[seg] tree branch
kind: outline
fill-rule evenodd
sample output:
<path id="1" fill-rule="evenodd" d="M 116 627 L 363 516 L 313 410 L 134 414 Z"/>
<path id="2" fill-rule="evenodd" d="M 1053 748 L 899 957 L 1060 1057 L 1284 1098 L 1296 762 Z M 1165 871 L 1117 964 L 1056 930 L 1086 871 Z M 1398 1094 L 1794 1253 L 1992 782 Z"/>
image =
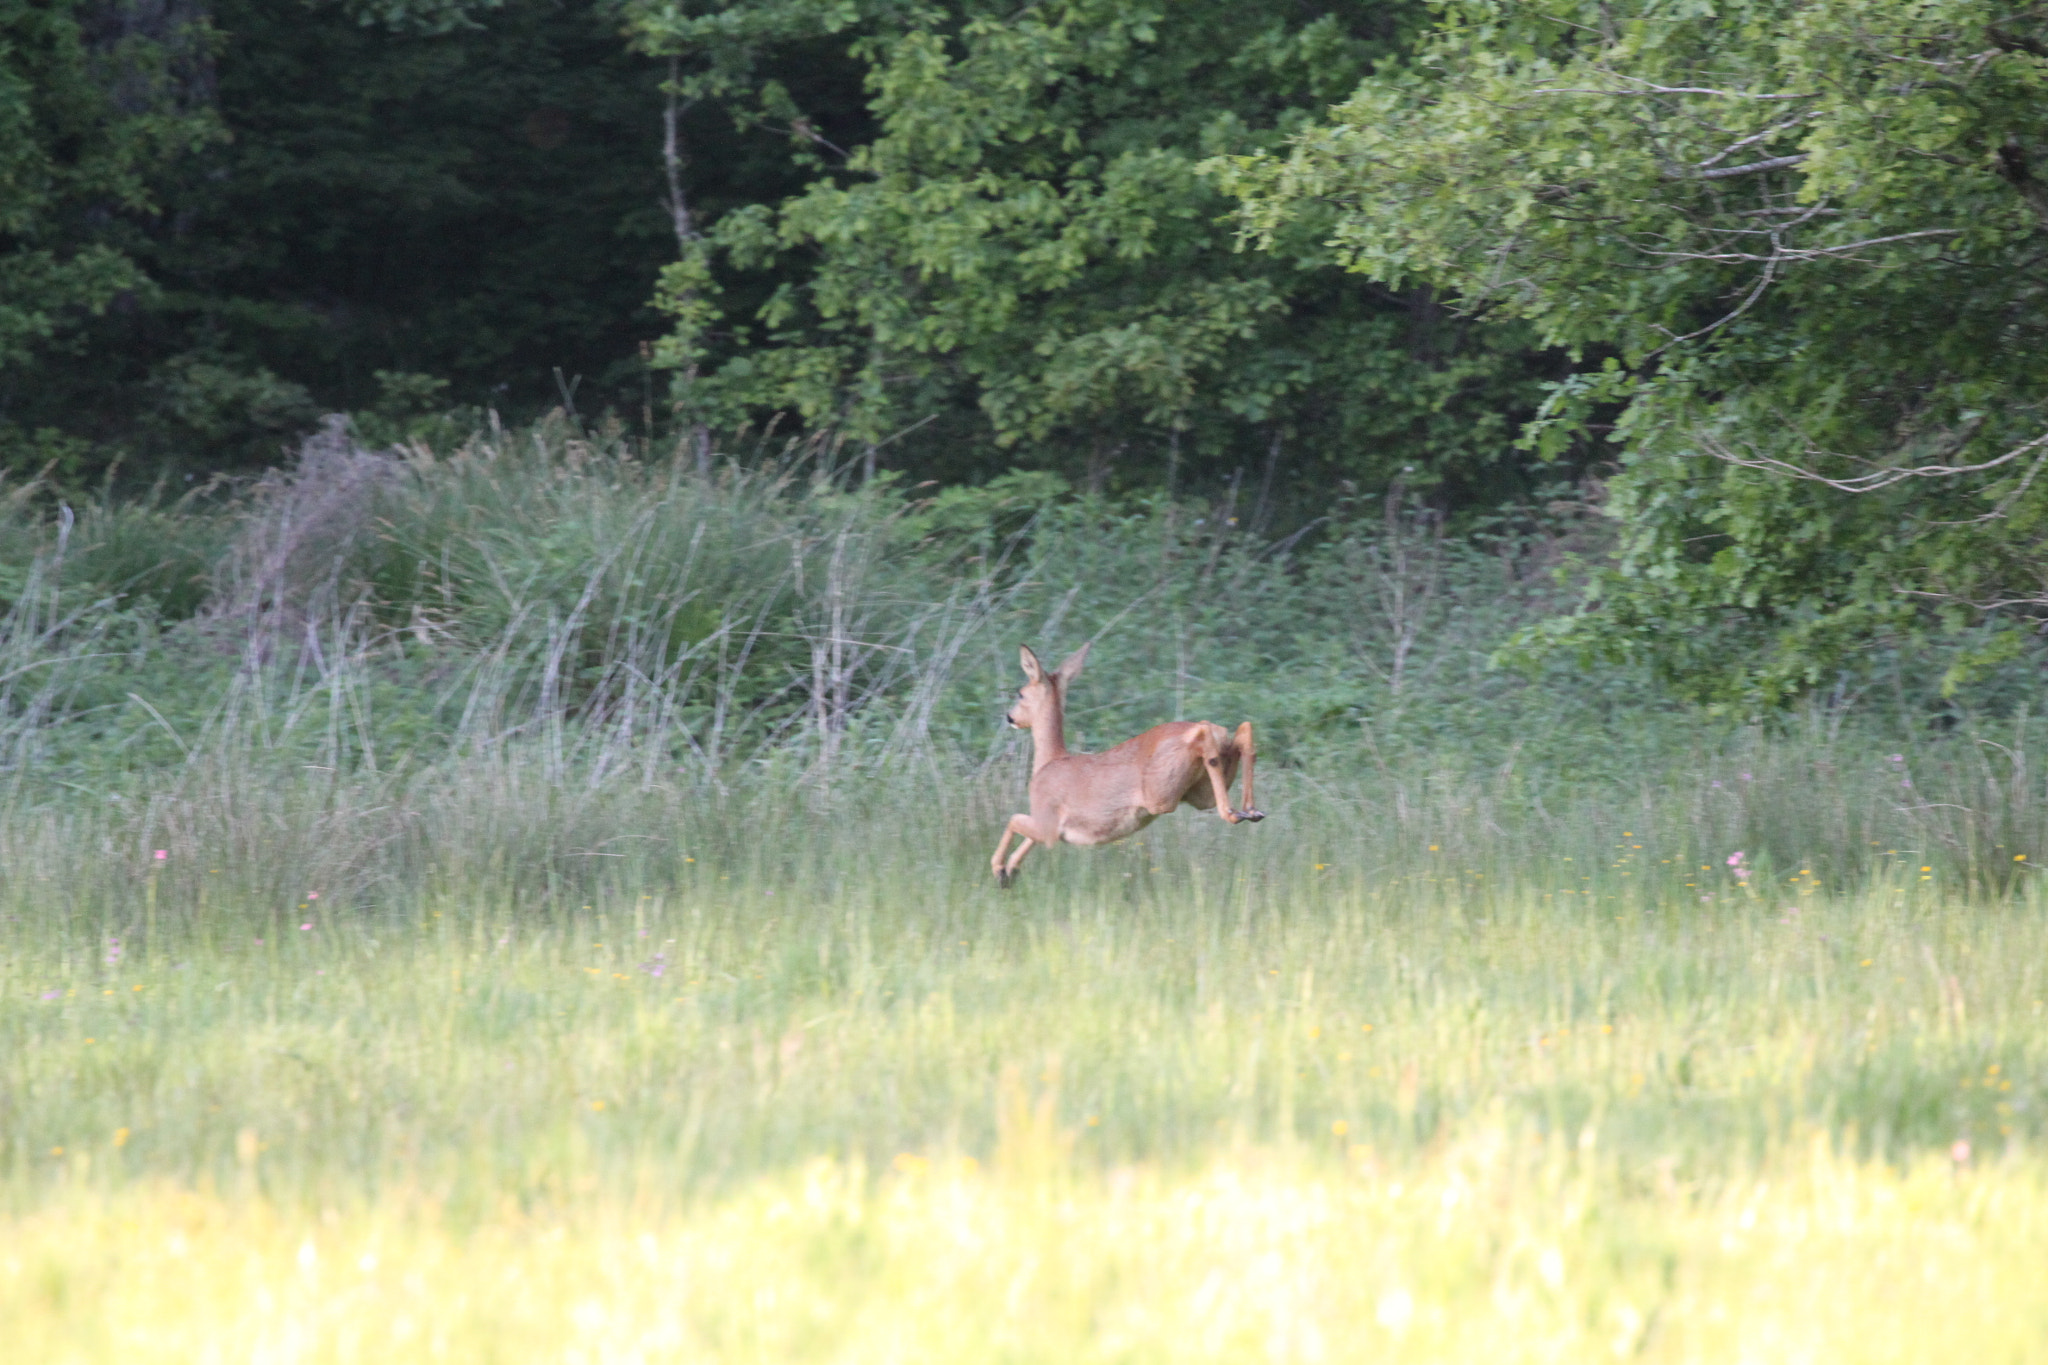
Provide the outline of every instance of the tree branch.
<path id="1" fill-rule="evenodd" d="M 1990 25 L 1985 30 L 1987 39 L 1999 50 L 2009 53 L 2025 53 L 2048 60 L 2048 44 L 2034 38 L 2016 33 L 1997 25 Z"/>
<path id="2" fill-rule="evenodd" d="M 1813 117 L 1810 111 L 1783 121 L 1736 141 L 1709 158 L 1695 164 L 1695 168 L 1702 171 L 1743 148 L 1764 140 L 1780 132 L 1788 131 Z"/>
<path id="3" fill-rule="evenodd" d="M 807 117 L 798 116 L 789 120 L 789 128 L 793 136 L 806 140 L 831 152 L 844 161 L 850 159 L 850 153 L 822 135 Z"/>
<path id="4" fill-rule="evenodd" d="M 1678 179 L 1723 180 L 1797 165 L 1808 159 L 1808 153 L 1797 153 L 1736 166 L 1706 170 L 1690 170 L 1673 174 L 1669 178 Z"/>
<path id="5" fill-rule="evenodd" d="M 2007 466 L 2032 452 L 2041 451 L 2048 458 L 2048 431 L 1990 460 L 1964 465 L 1939 463 L 1914 466 L 1893 466 L 1842 479 L 1830 477 L 1812 469 L 1768 455 L 1743 456 L 1711 436 L 1702 436 L 1700 446 L 1715 458 L 1737 466 L 1782 474 L 1799 480 L 1813 482 L 1847 493 L 1873 493 L 1913 479 L 1951 478 Z"/>
<path id="6" fill-rule="evenodd" d="M 2034 214 L 2044 229 L 2048 229 L 2048 184 L 2033 175 L 2026 148 L 2015 138 L 2009 138 L 2000 147 L 1996 155 L 1996 173 L 2014 187 Z"/>
<path id="7" fill-rule="evenodd" d="M 1644 357 L 1642 363 L 1647 363 L 1677 345 L 1709 334 L 1732 322 L 1743 314 L 1761 298 L 1775 278 L 1777 262 L 1773 260 L 1766 263 L 1755 285 L 1737 307 L 1704 327 L 1682 336 L 1676 336 Z"/>
<path id="8" fill-rule="evenodd" d="M 682 185 L 682 170 L 685 160 L 680 144 L 679 127 L 680 108 L 678 99 L 679 59 L 671 57 L 663 117 L 663 156 L 668 192 L 667 205 L 679 246 L 686 251 L 699 234 Z"/>
<path id="9" fill-rule="evenodd" d="M 1868 239 L 1836 246 L 1805 248 L 1783 248 L 1767 256 L 1751 252 L 1720 252 L 1657 250 L 1641 247 L 1635 249 L 1654 257 L 1702 261 L 1762 263 L 1840 258 L 1869 247 L 1909 240 L 1963 235 L 1959 229 L 1933 229 Z"/>
<path id="10" fill-rule="evenodd" d="M 1617 72 L 1608 71 L 1618 79 L 1632 81 L 1642 86 L 1641 90 L 1619 90 L 1608 88 L 1534 87 L 1532 94 L 1592 94 L 1627 97 L 1655 94 L 1686 94 L 1709 95 L 1725 98 L 1758 101 L 1791 101 L 1817 98 L 1819 92 L 1764 94 L 1700 87 L 1665 87 Z"/>

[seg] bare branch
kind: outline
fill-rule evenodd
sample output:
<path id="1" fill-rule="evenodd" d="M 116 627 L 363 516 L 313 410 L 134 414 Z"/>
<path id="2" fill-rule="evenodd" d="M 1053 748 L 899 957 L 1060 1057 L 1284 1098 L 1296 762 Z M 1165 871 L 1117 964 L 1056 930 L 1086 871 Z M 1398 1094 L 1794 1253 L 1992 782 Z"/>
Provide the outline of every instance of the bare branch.
<path id="1" fill-rule="evenodd" d="M 2014 607 L 2035 607 L 2048 606 L 2048 592 L 2033 596 L 1979 600 L 1952 593 L 1921 589 L 1914 589 L 1895 586 L 1893 590 L 1905 596 L 1923 598 L 1932 601 L 1959 604 L 1980 612 L 1989 613 Z"/>
<path id="2" fill-rule="evenodd" d="M 1634 81 L 1644 88 L 1637 90 L 1619 90 L 1610 88 L 1538 87 L 1531 90 L 1532 94 L 1592 94 L 1621 97 L 1632 97 L 1654 94 L 1689 94 L 1719 96 L 1723 98 L 1760 101 L 1792 101 L 1818 98 L 1819 92 L 1764 94 L 1699 87 L 1665 87 L 1617 72 L 1607 72 L 1618 79 Z"/>
<path id="3" fill-rule="evenodd" d="M 1808 159 L 1808 153 L 1797 153 L 1736 166 L 1694 172 L 1690 174 L 1676 174 L 1671 178 L 1710 180 L 1723 180 L 1798 165 Z"/>
<path id="4" fill-rule="evenodd" d="M 1762 454 L 1742 455 L 1711 436 L 1701 436 L 1701 446 L 1713 457 L 1737 466 L 1782 474 L 1796 479 L 1818 483 L 1845 493 L 1863 493 L 1879 491 L 1913 479 L 1952 478 L 2007 466 L 2037 450 L 2048 459 L 2048 431 L 2039 436 L 1987 461 L 1963 465 L 1940 463 L 1911 466 L 1892 466 L 1845 478 L 1835 478 L 1789 461 Z M 2031 470 L 2021 488 L 2032 481 Z"/>
<path id="5" fill-rule="evenodd" d="M 2041 454 L 2037 455 L 2024 476 L 1991 510 L 1965 524 L 1979 525 L 2002 519 L 2008 515 L 2013 505 L 2027 492 L 2042 470 L 2044 463 L 2048 463 L 2048 447 L 2044 447 Z"/>
<path id="6" fill-rule="evenodd" d="M 1694 165 L 1696 169 L 1704 170 L 1739 150 L 1764 140 L 1780 132 L 1788 131 L 1813 117 L 1812 112 L 1805 112 L 1736 141 L 1709 158 Z"/>
<path id="7" fill-rule="evenodd" d="M 1708 325 L 1688 334 L 1673 337 L 1670 341 L 1645 356 L 1642 363 L 1646 363 L 1677 345 L 1709 334 L 1733 322 L 1757 302 L 1775 279 L 1777 261 L 1766 262 L 1754 287 L 1737 307 Z"/>
<path id="8" fill-rule="evenodd" d="M 820 133 L 808 118 L 800 116 L 789 120 L 789 129 L 793 136 L 806 140 L 833 153 L 843 161 L 850 158 L 850 153 L 831 141 Z"/>
<path id="9" fill-rule="evenodd" d="M 1986 36 L 1993 45 L 2002 52 L 2011 53 L 2023 52 L 2041 58 L 2048 58 L 2048 44 L 2028 36 L 2016 33 L 1996 25 L 1986 27 Z"/>
<path id="10" fill-rule="evenodd" d="M 2033 174 L 2027 149 L 2015 137 L 2009 137 L 1997 151 L 1995 172 L 2018 191 L 2043 228 L 2048 228 L 2048 184 Z"/>
<path id="11" fill-rule="evenodd" d="M 679 118 L 682 111 L 678 100 L 679 59 L 671 57 L 669 67 L 669 78 L 665 87 L 666 98 L 663 113 L 663 157 L 668 193 L 667 205 L 679 246 L 686 250 L 699 234 L 683 188 L 682 171 L 686 159 L 681 149 L 679 134 Z"/>
<path id="12" fill-rule="evenodd" d="M 1835 246 L 1807 248 L 1785 248 L 1768 255 L 1746 252 L 1709 252 L 1653 249 L 1638 247 L 1645 254 L 1658 257 L 1705 261 L 1765 263 L 1840 258 L 1873 246 L 1917 239 L 1961 236 L 1959 229 L 1932 229 L 1867 239 Z"/>

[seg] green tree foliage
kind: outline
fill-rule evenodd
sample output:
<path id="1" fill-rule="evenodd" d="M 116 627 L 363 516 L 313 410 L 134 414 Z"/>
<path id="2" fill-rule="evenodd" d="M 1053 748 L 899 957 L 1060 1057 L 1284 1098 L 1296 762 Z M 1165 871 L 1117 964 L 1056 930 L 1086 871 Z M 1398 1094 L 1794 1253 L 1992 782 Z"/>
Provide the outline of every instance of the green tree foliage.
<path id="1" fill-rule="evenodd" d="M 325 0 L 328 5 L 337 7 L 364 26 L 380 25 L 395 32 L 408 31 L 431 34 L 443 34 L 462 29 L 480 29 L 479 15 L 503 8 L 504 0 Z"/>
<path id="2" fill-rule="evenodd" d="M 105 223 L 149 218 L 159 211 L 152 178 L 161 165 L 216 136 L 218 130 L 204 102 L 209 34 L 194 7 L 178 4 L 133 7 L 110 0 L 0 0 L 0 373 L 17 374 L 37 360 L 76 345 L 81 322 L 146 289 L 149 280 Z M 61 454 L 67 449 L 59 431 L 25 429 L 0 407 L 0 446 Z"/>
<path id="3" fill-rule="evenodd" d="M 0 375 L 0 414 L 16 431 L 8 462 L 40 468 L 43 445 L 70 454 L 78 479 L 125 452 L 130 470 L 200 469 L 270 464 L 326 410 L 370 411 L 383 439 L 429 408 L 496 406 L 513 420 L 565 401 L 592 416 L 608 407 L 642 418 L 651 395 L 641 349 L 663 326 L 649 299 L 676 247 L 663 201 L 661 63 L 630 51 L 602 0 L 214 1 L 204 6 L 198 75 L 174 87 L 191 126 L 218 134 L 202 146 L 172 141 L 164 114 L 130 115 L 94 14 L 126 14 L 123 0 L 92 6 L 17 6 L 10 57 L 21 122 L 0 134 L 10 182 L 51 181 L 32 241 L 7 228 L 16 273 L 68 264 L 80 302 L 64 313 L 18 285 L 4 290 L 10 328 L 58 326 L 62 346 L 40 345 L 27 363 L 11 352 Z M 707 212 L 781 194 L 798 185 L 773 142 L 758 146 L 710 106 L 683 115 L 686 139 L 705 153 L 691 170 Z M 784 72 L 766 71 L 829 110 L 834 68 Z M 73 147 L 55 172 L 36 173 L 34 157 Z"/>
<path id="4" fill-rule="evenodd" d="M 1527 439 L 1542 453 L 1589 429 L 1607 433 L 1622 463 L 1608 490 L 1624 547 L 1581 618 L 1551 624 L 1538 640 L 1647 656 L 1697 696 L 1752 712 L 1844 675 L 1871 646 L 1908 642 L 1931 624 L 1989 623 L 1986 650 L 2012 646 L 1999 621 L 2048 616 L 2048 368 L 2048 13 L 1980 0 L 1743 0 L 1711 6 L 1640 1 L 1531 7 L 1504 0 L 1454 0 L 1411 59 L 1381 67 L 1323 125 L 1299 133 L 1285 150 L 1219 166 L 1259 240 L 1282 248 L 1302 221 L 1324 222 L 1331 247 L 1352 269 L 1388 282 L 1423 280 L 1455 293 L 1464 308 L 1524 321 L 1586 363 L 1553 394 Z"/>
<path id="5" fill-rule="evenodd" d="M 749 124 L 783 134 L 809 180 L 799 193 L 742 207 L 704 225 L 666 281 L 664 299 L 679 321 L 660 358 L 683 374 L 677 397 L 703 422 L 727 425 L 779 411 L 842 434 L 854 452 L 952 479 L 979 477 L 1011 460 L 1059 469 L 1097 486 L 1268 471 L 1284 455 L 1296 477 L 1325 488 L 1334 473 L 1489 489 L 1514 480 L 1513 414 L 1533 410 L 1539 361 L 1518 334 L 1479 340 L 1420 288 L 1397 295 L 1341 272 L 1313 229 L 1280 233 L 1272 254 L 1235 251 L 1224 198 L 1196 172 L 1205 156 L 1271 146 L 1396 51 L 1412 11 L 1398 4 L 1334 3 L 1255 12 L 1218 0 L 1166 4 L 1065 0 L 1030 6 L 771 0 L 700 11 L 670 3 L 629 4 L 640 44 L 677 60 L 686 96 L 721 100 Z M 863 74 L 868 129 L 839 127 L 755 69 L 762 55 L 796 40 L 845 52 Z M 743 310 L 718 290 L 749 279 L 772 286 L 764 307 Z"/>
<path id="6" fill-rule="evenodd" d="M 675 418 L 704 432 L 753 422 L 833 430 L 847 454 L 949 482 L 986 480 L 1013 464 L 1054 470 L 1097 487 L 1241 484 L 1241 509 L 1271 521 L 1318 502 L 1339 477 L 1380 487 L 1398 477 L 1450 507 L 1525 494 L 1530 464 L 1511 439 L 1563 366 L 1520 333 L 1476 330 L 1421 286 L 1392 291 L 1345 272 L 1306 220 L 1271 254 L 1237 249 L 1225 197 L 1195 171 L 1203 157 L 1275 146 L 1401 47 L 1418 10 L 1350 0 L 1248 18 L 1217 1 L 1130 8 L 1076 0 L 1011 13 L 974 1 L 770 0 L 697 7 L 638 0 L 98 0 L 12 10 L 17 122 L 0 136 L 15 181 L 61 146 L 59 185 L 11 231 L 10 336 L 43 338 L 0 373 L 5 463 L 20 469 L 63 455 L 74 483 L 119 458 L 145 474 L 269 464 L 326 410 L 353 410 L 372 441 L 413 433 L 434 411 L 496 408 L 515 421 L 560 403 L 657 427 Z M 656 400 L 649 359 L 676 370 L 675 400 Z"/>

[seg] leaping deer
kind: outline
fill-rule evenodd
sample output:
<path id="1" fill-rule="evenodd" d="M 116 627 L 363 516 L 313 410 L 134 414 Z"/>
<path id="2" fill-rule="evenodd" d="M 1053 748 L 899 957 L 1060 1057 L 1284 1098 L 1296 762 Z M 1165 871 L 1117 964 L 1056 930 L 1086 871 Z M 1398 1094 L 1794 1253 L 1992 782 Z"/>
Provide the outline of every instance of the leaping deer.
<path id="1" fill-rule="evenodd" d="M 1064 702 L 1067 689 L 1080 674 L 1090 646 L 1085 645 L 1049 672 L 1029 647 L 1021 647 L 1020 659 L 1027 680 L 1006 720 L 1014 728 L 1031 730 L 1035 750 L 1029 789 L 1030 813 L 1011 816 L 990 863 L 1000 887 L 1010 887 L 1024 858 L 1035 844 L 1099 845 L 1126 837 L 1182 804 L 1216 810 L 1228 824 L 1265 818 L 1252 804 L 1254 748 L 1251 722 L 1242 723 L 1234 734 L 1211 722 L 1180 721 L 1161 724 L 1107 751 L 1089 754 L 1069 753 L 1064 742 Z M 1231 807 L 1228 789 L 1242 763 L 1244 778 L 1242 811 Z M 1005 860 L 1012 838 L 1021 838 L 1022 844 Z"/>

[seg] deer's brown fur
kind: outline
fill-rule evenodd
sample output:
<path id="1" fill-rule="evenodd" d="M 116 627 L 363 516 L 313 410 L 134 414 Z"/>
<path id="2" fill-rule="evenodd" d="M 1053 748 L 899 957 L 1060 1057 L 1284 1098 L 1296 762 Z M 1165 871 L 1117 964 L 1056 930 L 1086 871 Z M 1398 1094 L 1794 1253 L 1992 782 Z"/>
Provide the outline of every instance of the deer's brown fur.
<path id="1" fill-rule="evenodd" d="M 1030 812 L 1011 817 L 990 863 L 999 885 L 1009 887 L 1029 849 L 1038 844 L 1094 845 L 1122 839 L 1183 804 L 1217 812 L 1229 824 L 1265 818 L 1252 805 L 1254 746 L 1251 722 L 1243 722 L 1234 733 L 1207 721 L 1178 721 L 1159 725 L 1108 750 L 1093 754 L 1068 752 L 1064 737 L 1064 702 L 1067 689 L 1080 674 L 1088 651 L 1086 645 L 1049 671 L 1027 646 L 1019 654 L 1027 680 L 1006 719 L 1013 727 L 1031 730 L 1035 749 L 1029 790 Z M 1228 789 L 1242 767 L 1244 809 L 1232 808 Z M 1005 858 L 1014 837 L 1023 842 Z"/>

